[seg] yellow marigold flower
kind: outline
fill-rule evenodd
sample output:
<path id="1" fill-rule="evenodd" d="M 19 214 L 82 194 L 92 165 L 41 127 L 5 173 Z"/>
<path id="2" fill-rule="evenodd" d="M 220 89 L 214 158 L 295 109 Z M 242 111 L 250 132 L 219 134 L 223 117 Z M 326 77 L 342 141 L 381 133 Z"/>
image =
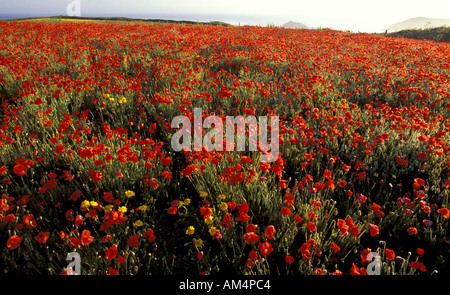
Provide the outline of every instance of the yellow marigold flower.
<path id="1" fill-rule="evenodd" d="M 149 208 L 145 205 L 141 205 L 139 208 L 138 206 L 139 210 L 144 211 L 145 211 Z"/>
<path id="2" fill-rule="evenodd" d="M 189 205 L 191 203 L 191 199 L 188 198 L 183 201 L 184 205 Z"/>
<path id="3" fill-rule="evenodd" d="M 127 208 L 125 206 L 121 206 L 118 210 L 122 212 L 123 213 L 127 212 Z"/>
<path id="4" fill-rule="evenodd" d="M 209 216 L 208 218 L 204 219 L 204 222 L 209 225 L 213 223 L 214 221 L 214 220 L 213 216 Z"/>
<path id="5" fill-rule="evenodd" d="M 125 193 L 125 194 L 127 198 L 130 198 L 136 195 L 135 194 L 133 191 L 129 190 L 128 189 Z"/>
<path id="6" fill-rule="evenodd" d="M 374 177 L 378 177 L 379 175 L 379 174 L 375 172 L 374 174 L 373 172 Z"/>
<path id="7" fill-rule="evenodd" d="M 133 224 L 138 227 L 142 226 L 143 224 L 144 223 L 140 220 L 137 221 Z"/>
<path id="8" fill-rule="evenodd" d="M 221 202 L 220 207 L 220 208 L 222 211 L 226 211 L 228 208 L 228 206 L 226 202 Z"/>
<path id="9" fill-rule="evenodd" d="M 203 240 L 199 238 L 200 239 L 194 239 L 194 243 L 197 248 L 201 248 L 203 245 Z"/>
<path id="10" fill-rule="evenodd" d="M 90 204 L 90 206 L 95 207 L 97 207 L 99 204 L 95 201 L 91 201 Z"/>
<path id="11" fill-rule="evenodd" d="M 213 226 L 213 228 L 212 226 L 209 230 L 209 233 L 212 237 L 214 235 L 217 229 L 217 228 Z"/>
<path id="12" fill-rule="evenodd" d="M 113 205 L 106 205 L 104 208 L 104 212 L 107 213 L 111 211 L 112 211 L 113 207 Z"/>
<path id="13" fill-rule="evenodd" d="M 193 235 L 195 231 L 195 228 L 193 226 L 189 226 L 186 231 L 186 235 Z"/>
<path id="14" fill-rule="evenodd" d="M 203 190 L 200 194 L 200 197 L 204 198 L 208 196 L 209 195 L 205 192 Z"/>
<path id="15" fill-rule="evenodd" d="M 223 200 L 224 198 L 225 200 L 226 196 L 222 194 L 221 193 L 218 197 Z"/>
<path id="16" fill-rule="evenodd" d="M 121 103 L 124 103 L 128 101 L 125 99 L 127 98 L 123 97 L 117 102 Z"/>
<path id="17" fill-rule="evenodd" d="M 91 203 L 87 200 L 84 200 L 81 204 L 81 208 L 84 209 L 85 209 L 89 208 L 90 204 Z"/>

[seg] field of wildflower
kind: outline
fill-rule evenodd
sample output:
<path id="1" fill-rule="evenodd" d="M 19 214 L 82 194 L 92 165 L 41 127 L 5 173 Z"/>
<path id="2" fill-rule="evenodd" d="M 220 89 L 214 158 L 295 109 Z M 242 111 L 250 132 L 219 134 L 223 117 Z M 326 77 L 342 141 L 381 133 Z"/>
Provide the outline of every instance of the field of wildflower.
<path id="1" fill-rule="evenodd" d="M 366 275 L 375 252 L 382 275 L 415 275 L 448 274 L 450 254 L 449 214 L 450 162 L 450 44 L 330 30 L 296 30 L 270 27 L 218 26 L 173 24 L 77 22 L 59 23 L 29 22 L 0 22 L 0 269 L 3 274 L 69 275 L 67 255 L 74 252 L 79 254 L 82 275 L 212 274 L 265 275 Z M 171 126 L 172 118 L 182 115 L 192 119 L 194 108 L 201 108 L 204 116 L 279 116 L 279 156 L 275 162 L 261 162 L 259 151 L 173 151 L 170 140 L 177 130 Z"/>

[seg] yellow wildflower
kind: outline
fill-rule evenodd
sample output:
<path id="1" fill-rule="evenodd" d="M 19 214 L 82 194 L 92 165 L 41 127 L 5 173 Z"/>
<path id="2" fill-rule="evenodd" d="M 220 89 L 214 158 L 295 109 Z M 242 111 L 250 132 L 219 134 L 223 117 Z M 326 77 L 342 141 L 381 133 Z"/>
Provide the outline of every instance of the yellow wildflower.
<path id="1" fill-rule="evenodd" d="M 186 231 L 186 235 L 193 235 L 195 231 L 195 228 L 193 226 L 189 226 L 187 230 Z"/>
<path id="2" fill-rule="evenodd" d="M 226 211 L 228 208 L 228 206 L 226 202 L 221 202 L 220 207 L 220 208 L 222 211 Z"/>
<path id="3" fill-rule="evenodd" d="M 130 198 L 136 195 L 135 194 L 133 191 L 129 190 L 128 189 L 125 193 L 125 194 L 127 198 Z"/>
<path id="4" fill-rule="evenodd" d="M 104 208 L 104 212 L 107 213 L 111 211 L 112 211 L 113 207 L 113 205 L 106 205 Z"/>
<path id="5" fill-rule="evenodd" d="M 213 228 L 212 226 L 209 230 L 210 235 L 213 236 L 215 233 L 217 229 L 217 228 L 213 226 Z"/>
<path id="6" fill-rule="evenodd" d="M 213 223 L 214 221 L 214 220 L 213 216 L 209 216 L 208 218 L 204 219 L 204 222 L 209 225 Z"/>
<path id="7" fill-rule="evenodd" d="M 191 199 L 188 198 L 184 200 L 183 203 L 185 205 L 189 205 L 191 203 Z"/>
<path id="8" fill-rule="evenodd" d="M 200 239 L 194 239 L 194 243 L 197 248 L 201 248 L 203 245 L 203 240 L 199 238 Z"/>
<path id="9" fill-rule="evenodd" d="M 209 195 L 205 192 L 203 190 L 200 194 L 200 197 L 204 198 L 208 196 Z"/>
<path id="10" fill-rule="evenodd" d="M 142 226 L 143 224 L 144 223 L 140 220 L 137 221 L 133 224 L 138 227 Z"/>
<path id="11" fill-rule="evenodd" d="M 139 208 L 138 206 L 139 210 L 144 211 L 145 211 L 149 208 L 145 205 L 141 205 Z"/>
<path id="12" fill-rule="evenodd" d="M 81 208 L 82 210 L 84 209 L 88 209 L 90 206 L 90 202 L 88 200 L 84 200 L 81 204 Z"/>
<path id="13" fill-rule="evenodd" d="M 121 206 L 118 210 L 122 212 L 123 213 L 127 212 L 127 208 L 125 206 Z"/>
<path id="14" fill-rule="evenodd" d="M 224 198 L 225 200 L 226 196 L 222 194 L 221 193 L 218 197 L 223 200 Z"/>

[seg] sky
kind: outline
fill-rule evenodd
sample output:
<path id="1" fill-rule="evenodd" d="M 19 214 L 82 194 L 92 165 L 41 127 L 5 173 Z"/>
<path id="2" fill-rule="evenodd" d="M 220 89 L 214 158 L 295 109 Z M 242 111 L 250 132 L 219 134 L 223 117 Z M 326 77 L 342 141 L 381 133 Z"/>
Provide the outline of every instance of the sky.
<path id="1" fill-rule="evenodd" d="M 289 21 L 300 22 L 314 28 L 320 27 L 363 32 L 383 32 L 392 24 L 416 17 L 443 18 L 450 18 L 450 0 L 444 0 L 310 0 L 306 1 L 302 0 L 128 0 L 124 1 L 114 0 L 0 0 L 0 14 L 21 14 L 41 16 L 52 15 L 66 15 L 77 12 L 81 16 L 101 16 L 110 15 L 131 17 L 136 14 L 142 17 L 154 18 L 159 15 L 165 18 L 179 16 L 186 20 L 209 21 L 216 20 L 234 22 L 238 21 L 242 24 L 265 25 L 270 24 L 281 25 Z M 73 9 L 68 11 L 69 7 Z"/>

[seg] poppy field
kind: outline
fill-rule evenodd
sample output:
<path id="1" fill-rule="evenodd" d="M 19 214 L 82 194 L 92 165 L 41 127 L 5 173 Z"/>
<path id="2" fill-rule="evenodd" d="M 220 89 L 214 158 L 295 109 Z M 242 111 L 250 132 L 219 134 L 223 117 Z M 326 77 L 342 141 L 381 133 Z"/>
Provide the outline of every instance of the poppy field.
<path id="1" fill-rule="evenodd" d="M 450 44 L 330 30 L 300 30 L 271 27 L 191 25 L 130 22 L 30 22 L 0 22 L 0 268 L 2 274 L 70 275 L 68 253 L 78 252 L 82 275 L 172 275 L 188 273 L 202 275 L 230 274 L 249 275 L 360 275 L 369 274 L 375 260 L 382 275 L 448 275 L 450 254 L 449 214 L 450 176 Z M 262 151 L 174 150 L 170 140 L 177 130 L 171 126 L 172 119 L 181 115 L 193 119 L 194 108 L 201 108 L 204 116 L 278 116 L 279 152 L 274 162 L 260 162 Z"/>

